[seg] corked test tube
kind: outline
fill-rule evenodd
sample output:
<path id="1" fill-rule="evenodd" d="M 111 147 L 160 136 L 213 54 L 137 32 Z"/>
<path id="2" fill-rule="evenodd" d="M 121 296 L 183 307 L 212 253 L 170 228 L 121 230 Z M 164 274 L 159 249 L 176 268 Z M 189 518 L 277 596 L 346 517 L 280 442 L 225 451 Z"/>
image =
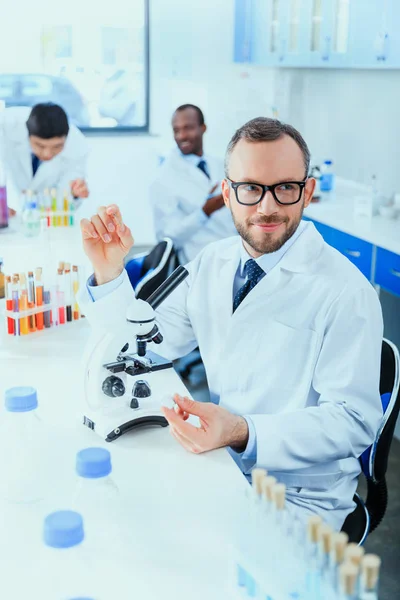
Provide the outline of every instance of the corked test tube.
<path id="1" fill-rule="evenodd" d="M 273 494 L 272 490 L 277 483 L 277 479 L 272 476 L 267 476 L 262 479 L 261 484 L 261 492 L 263 500 L 267 503 L 269 508 L 272 508 L 273 498 Z"/>
<path id="2" fill-rule="evenodd" d="M 345 549 L 344 558 L 345 562 L 351 562 L 358 567 L 360 567 L 365 551 L 363 547 L 355 543 L 349 543 Z"/>
<path id="3" fill-rule="evenodd" d="M 355 600 L 357 592 L 358 577 L 359 571 L 359 567 L 352 562 L 345 562 L 340 565 L 339 570 L 339 584 L 338 586 L 341 594 L 340 598 L 344 600 Z"/>
<path id="4" fill-rule="evenodd" d="M 333 530 L 328 524 L 322 523 L 320 530 L 320 535 L 321 563 L 321 567 L 324 573 L 329 572 L 330 558 L 333 546 Z"/>
<path id="5" fill-rule="evenodd" d="M 285 509 L 286 491 L 286 485 L 282 483 L 276 483 L 272 489 L 272 496 L 276 512 L 281 513 Z"/>
<path id="6" fill-rule="evenodd" d="M 78 294 L 79 290 L 79 281 L 78 266 L 74 265 L 73 264 L 72 271 L 72 277 L 73 299 L 73 303 L 74 301 L 73 310 L 73 319 L 77 321 L 80 317 L 80 312 L 79 305 L 77 299 Z"/>
<path id="7" fill-rule="evenodd" d="M 360 596 L 361 600 L 378 600 L 379 575 L 381 564 L 381 560 L 376 554 L 365 554 L 361 561 L 361 574 L 360 589 L 361 587 Z"/>
<path id="8" fill-rule="evenodd" d="M 25 273 L 20 273 L 19 276 L 20 285 L 19 308 L 19 312 L 24 312 L 28 310 L 28 293 Z M 26 335 L 30 333 L 29 322 L 29 318 L 25 316 L 20 319 L 20 331 L 21 335 Z"/>
<path id="9" fill-rule="evenodd" d="M 345 551 L 348 543 L 348 535 L 343 532 L 333 533 L 332 542 L 331 567 L 331 578 L 333 587 L 337 592 L 338 588 L 337 584 L 338 582 L 338 572 L 339 566 L 343 563 L 345 555 Z"/>
<path id="10" fill-rule="evenodd" d="M 267 476 L 267 472 L 265 469 L 259 468 L 255 468 L 251 470 L 252 486 L 255 492 L 258 497 L 261 497 L 262 491 L 262 480 Z"/>

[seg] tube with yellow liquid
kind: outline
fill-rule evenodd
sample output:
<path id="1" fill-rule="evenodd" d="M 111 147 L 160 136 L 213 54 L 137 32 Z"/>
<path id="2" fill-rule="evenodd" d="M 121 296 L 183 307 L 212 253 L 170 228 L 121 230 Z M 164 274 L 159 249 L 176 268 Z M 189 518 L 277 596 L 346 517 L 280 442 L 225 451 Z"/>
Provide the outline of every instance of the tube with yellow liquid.
<path id="1" fill-rule="evenodd" d="M 68 191 L 66 190 L 64 191 L 63 204 L 63 210 L 65 214 L 64 215 L 63 220 L 63 224 L 66 228 L 69 224 L 69 218 L 68 214 L 69 210 L 69 206 Z"/>
<path id="2" fill-rule="evenodd" d="M 57 208 L 57 190 L 53 187 L 51 190 L 51 209 L 53 213 L 52 220 L 52 226 L 55 227 L 59 224 L 58 221 L 58 217 L 56 216 Z"/>
<path id="3" fill-rule="evenodd" d="M 24 273 L 20 273 L 19 276 L 20 287 L 19 308 L 19 312 L 28 311 L 28 292 L 26 282 L 26 277 Z M 30 333 L 28 317 L 22 317 L 20 320 L 20 334 L 25 335 Z"/>
<path id="4" fill-rule="evenodd" d="M 73 265 L 72 269 L 73 269 L 72 275 L 73 299 L 73 319 L 77 321 L 80 317 L 80 311 L 79 306 L 77 301 L 77 297 L 79 289 L 79 281 L 78 266 L 74 265 Z"/>

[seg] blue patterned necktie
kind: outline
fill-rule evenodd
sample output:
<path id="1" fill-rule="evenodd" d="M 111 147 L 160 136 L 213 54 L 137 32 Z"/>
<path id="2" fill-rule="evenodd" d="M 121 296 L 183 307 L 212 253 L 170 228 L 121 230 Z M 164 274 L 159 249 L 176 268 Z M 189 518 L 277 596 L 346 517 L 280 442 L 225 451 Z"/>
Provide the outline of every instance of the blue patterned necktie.
<path id="1" fill-rule="evenodd" d="M 238 290 L 235 296 L 233 304 L 233 312 L 234 312 L 247 295 L 257 284 L 262 278 L 265 274 L 264 270 L 252 259 L 248 259 L 245 264 L 244 271 L 246 276 L 246 280 L 242 287 Z"/>
<path id="2" fill-rule="evenodd" d="M 206 175 L 209 180 L 210 178 L 210 176 L 208 172 L 207 165 L 206 161 L 202 159 L 198 164 L 197 167 Z"/>

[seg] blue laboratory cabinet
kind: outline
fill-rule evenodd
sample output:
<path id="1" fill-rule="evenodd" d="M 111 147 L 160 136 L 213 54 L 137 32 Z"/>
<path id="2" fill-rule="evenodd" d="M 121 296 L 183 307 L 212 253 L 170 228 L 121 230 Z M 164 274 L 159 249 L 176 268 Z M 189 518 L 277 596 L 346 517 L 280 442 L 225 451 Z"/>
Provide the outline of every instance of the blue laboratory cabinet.
<path id="1" fill-rule="evenodd" d="M 320 68 L 400 68 L 400 0 L 235 0 L 235 45 L 234 58 L 235 62 L 269 66 Z"/>

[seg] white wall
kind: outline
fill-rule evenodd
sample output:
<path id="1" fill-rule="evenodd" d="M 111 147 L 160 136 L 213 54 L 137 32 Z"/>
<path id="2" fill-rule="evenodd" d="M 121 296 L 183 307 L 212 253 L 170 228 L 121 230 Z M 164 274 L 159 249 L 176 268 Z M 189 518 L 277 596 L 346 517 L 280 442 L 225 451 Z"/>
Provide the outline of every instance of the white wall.
<path id="1" fill-rule="evenodd" d="M 372 174 L 376 174 L 383 193 L 391 194 L 395 191 L 400 191 L 399 168 L 400 122 L 399 109 L 400 87 L 400 71 L 350 70 L 293 70 L 277 72 L 276 100 L 282 117 L 300 129 L 310 147 L 312 153 L 318 161 L 328 158 L 334 159 L 336 171 L 342 176 L 368 184 Z"/>
<path id="2" fill-rule="evenodd" d="M 89 174 L 92 193 L 91 198 L 81 212 L 89 214 L 100 204 L 114 202 L 121 204 L 135 235 L 137 244 L 154 243 L 154 238 L 147 190 L 157 164 L 157 154 L 173 146 L 170 123 L 172 113 L 179 104 L 189 102 L 197 104 L 204 110 L 208 129 L 205 139 L 205 148 L 208 153 L 223 156 L 227 143 L 237 127 L 250 118 L 261 115 L 270 116 L 274 95 L 274 71 L 260 68 L 246 68 L 233 64 L 233 0 L 204 0 L 200 2 L 193 0 L 152 0 L 150 20 L 151 36 L 151 131 L 154 136 L 92 136 L 89 141 L 92 149 L 89 166 Z"/>

